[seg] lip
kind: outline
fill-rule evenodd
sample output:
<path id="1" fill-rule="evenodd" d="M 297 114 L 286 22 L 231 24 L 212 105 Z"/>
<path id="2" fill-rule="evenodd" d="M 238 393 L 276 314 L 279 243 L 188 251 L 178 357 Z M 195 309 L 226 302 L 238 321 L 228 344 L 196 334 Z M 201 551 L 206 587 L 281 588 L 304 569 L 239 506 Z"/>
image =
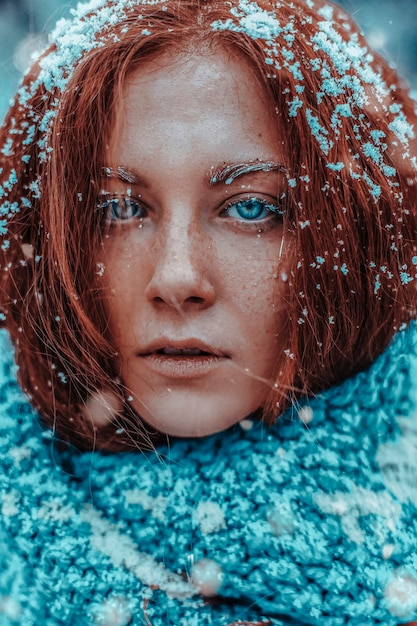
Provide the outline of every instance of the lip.
<path id="1" fill-rule="evenodd" d="M 162 352 L 163 350 L 168 349 L 182 351 L 192 350 L 195 351 L 197 350 L 209 356 L 224 358 L 230 358 L 229 354 L 222 349 L 218 348 L 203 340 L 196 338 L 173 339 L 162 337 L 145 345 L 145 346 L 138 351 L 138 356 L 147 357 L 153 354 Z"/>
<path id="2" fill-rule="evenodd" d="M 165 338 L 161 338 L 148 344 L 142 349 L 137 354 L 152 370 L 161 375 L 173 379 L 184 379 L 197 378 L 206 375 L 211 371 L 226 361 L 230 359 L 230 356 L 222 350 L 215 347 L 202 340 L 194 338 L 175 340 Z"/>

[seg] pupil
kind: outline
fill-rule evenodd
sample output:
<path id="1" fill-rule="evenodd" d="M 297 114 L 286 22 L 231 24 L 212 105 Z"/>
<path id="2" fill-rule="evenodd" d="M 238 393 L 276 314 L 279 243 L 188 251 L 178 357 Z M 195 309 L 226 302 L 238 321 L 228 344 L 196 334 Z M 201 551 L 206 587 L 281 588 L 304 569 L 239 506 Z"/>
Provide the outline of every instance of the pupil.
<path id="1" fill-rule="evenodd" d="M 264 209 L 263 205 L 258 201 L 253 200 L 244 202 L 238 204 L 238 210 L 242 217 L 254 219 L 258 218 L 262 213 Z"/>

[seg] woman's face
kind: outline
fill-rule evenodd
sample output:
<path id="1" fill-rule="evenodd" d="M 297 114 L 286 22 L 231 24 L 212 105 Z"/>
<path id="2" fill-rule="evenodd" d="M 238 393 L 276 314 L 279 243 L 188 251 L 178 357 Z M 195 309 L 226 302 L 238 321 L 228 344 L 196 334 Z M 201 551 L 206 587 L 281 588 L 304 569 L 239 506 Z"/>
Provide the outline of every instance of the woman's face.
<path id="1" fill-rule="evenodd" d="M 280 170 L 286 164 L 275 116 L 247 63 L 220 52 L 177 56 L 174 61 L 166 54 L 136 70 L 128 77 L 115 131 L 109 145 L 107 171 L 103 178 L 103 210 L 110 224 L 99 262 L 108 296 L 109 324 L 119 357 L 120 375 L 133 407 L 152 427 L 174 436 L 203 436 L 226 429 L 264 405 L 277 372 L 278 357 L 286 347 L 286 270 L 285 251 L 281 211 L 285 177 Z"/>

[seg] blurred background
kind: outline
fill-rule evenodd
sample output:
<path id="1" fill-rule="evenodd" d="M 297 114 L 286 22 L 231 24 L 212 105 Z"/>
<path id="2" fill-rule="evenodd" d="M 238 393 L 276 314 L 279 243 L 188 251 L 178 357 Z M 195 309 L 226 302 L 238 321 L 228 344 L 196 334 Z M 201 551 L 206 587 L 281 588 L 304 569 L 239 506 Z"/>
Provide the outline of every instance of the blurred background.
<path id="1" fill-rule="evenodd" d="M 17 88 L 21 76 L 28 66 L 33 53 L 43 48 L 48 40 L 48 34 L 53 28 L 56 20 L 69 15 L 71 7 L 75 7 L 79 0 L 0 0 L 0 124 L 3 119 L 12 96 Z M 339 3 L 353 15 L 367 36 L 371 46 L 389 58 L 407 80 L 416 97 L 417 95 L 417 0 L 339 0 Z"/>

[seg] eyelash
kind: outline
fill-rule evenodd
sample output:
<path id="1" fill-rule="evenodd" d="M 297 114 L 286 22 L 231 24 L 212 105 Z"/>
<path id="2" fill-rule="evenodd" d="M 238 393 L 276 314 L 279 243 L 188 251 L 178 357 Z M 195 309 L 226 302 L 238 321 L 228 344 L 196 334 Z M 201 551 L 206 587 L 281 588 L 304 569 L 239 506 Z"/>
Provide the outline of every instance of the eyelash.
<path id="1" fill-rule="evenodd" d="M 135 219 L 146 217 L 146 211 L 141 204 L 138 198 L 132 196 L 118 195 L 112 195 L 111 197 L 106 195 L 103 199 L 96 207 L 103 212 L 103 218 L 110 223 L 119 221 L 122 222 L 126 222 Z M 119 206 L 122 205 L 122 215 L 118 214 Z M 137 214 L 142 211 L 141 215 Z"/>
<path id="2" fill-rule="evenodd" d="M 281 219 L 284 214 L 284 210 L 277 205 L 272 203 L 267 200 L 255 196 L 247 198 L 239 199 L 228 203 L 221 213 L 221 216 L 235 219 L 239 224 L 239 226 L 247 229 L 266 230 L 276 225 L 277 219 Z M 255 206 L 258 213 L 249 217 L 231 215 L 231 210 L 235 207 L 238 213 L 241 208 L 252 208 L 252 212 Z"/>
<path id="3" fill-rule="evenodd" d="M 220 217 L 225 218 L 229 218 L 237 222 L 240 228 L 262 230 L 267 230 L 275 226 L 277 220 L 283 217 L 284 211 L 281 207 L 270 202 L 264 199 L 254 196 L 246 198 L 242 198 L 231 201 L 220 211 Z M 144 219 L 148 214 L 139 199 L 128 195 L 112 195 L 110 196 L 106 194 L 98 204 L 97 208 L 103 212 L 103 218 L 111 224 L 116 222 L 125 223 L 135 219 Z M 256 214 L 249 216 L 245 216 L 238 212 L 243 210 L 250 210 Z M 236 209 L 237 215 L 231 215 L 232 209 Z"/>

